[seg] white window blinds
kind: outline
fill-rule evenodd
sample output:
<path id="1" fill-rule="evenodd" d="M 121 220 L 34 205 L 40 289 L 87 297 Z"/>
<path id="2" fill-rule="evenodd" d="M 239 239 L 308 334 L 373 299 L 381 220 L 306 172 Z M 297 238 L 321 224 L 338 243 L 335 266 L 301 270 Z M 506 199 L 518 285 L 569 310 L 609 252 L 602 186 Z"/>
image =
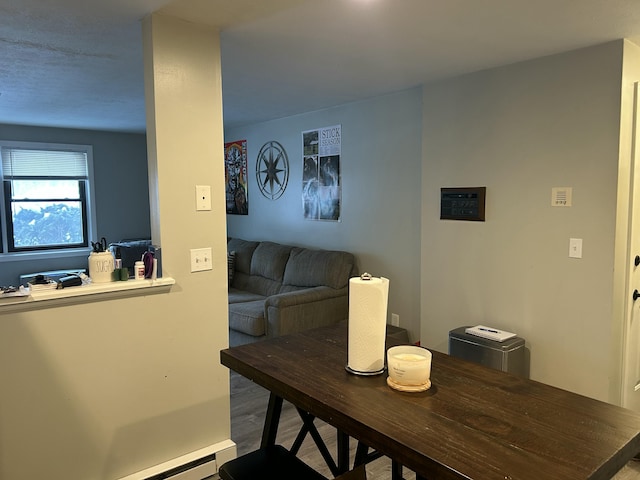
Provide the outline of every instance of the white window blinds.
<path id="1" fill-rule="evenodd" d="M 9 147 L 2 147 L 2 159 L 3 177 L 7 179 L 19 177 L 41 177 L 88 178 L 87 153 L 80 151 L 46 150 L 39 150 Z"/>

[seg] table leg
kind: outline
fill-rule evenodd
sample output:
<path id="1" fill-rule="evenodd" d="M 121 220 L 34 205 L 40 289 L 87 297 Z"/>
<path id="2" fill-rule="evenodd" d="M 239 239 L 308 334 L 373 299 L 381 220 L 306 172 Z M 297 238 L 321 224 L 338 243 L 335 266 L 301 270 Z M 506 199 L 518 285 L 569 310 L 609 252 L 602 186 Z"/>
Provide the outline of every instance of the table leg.
<path id="1" fill-rule="evenodd" d="M 359 441 L 358 442 L 355 454 L 354 463 L 354 467 L 358 466 L 367 462 L 368 446 L 363 443 Z"/>
<path id="2" fill-rule="evenodd" d="M 337 430 L 337 449 L 338 469 L 339 473 L 344 473 L 349 471 L 349 436 L 343 432 Z"/>
<path id="3" fill-rule="evenodd" d="M 392 464 L 392 480 L 404 480 L 403 477 L 403 466 L 399 463 L 393 459 Z M 419 480 L 419 478 L 416 479 Z"/>
<path id="4" fill-rule="evenodd" d="M 311 435 L 325 461 L 334 475 L 340 474 L 349 471 L 349 435 L 337 430 L 337 453 L 338 461 L 336 465 L 314 424 L 315 417 L 299 408 L 297 408 L 299 415 L 303 421 L 303 425 L 292 447 L 292 451 L 295 455 L 307 433 Z M 275 445 L 283 403 L 283 399 L 271 393 L 266 414 L 260 448 Z M 368 455 L 368 447 L 359 441 L 354 464 L 354 468 L 361 464 L 382 456 L 378 451 Z M 402 466 L 396 462 L 392 464 L 392 480 L 402 480 Z M 418 475 L 415 480 L 427 480 Z"/>
<path id="5" fill-rule="evenodd" d="M 264 447 L 275 445 L 278 427 L 282 409 L 283 399 L 272 393 L 270 393 L 268 408 L 266 414 L 261 443 L 261 448 L 266 448 Z"/>
<path id="6" fill-rule="evenodd" d="M 294 442 L 290 451 L 295 455 L 298 451 L 303 441 L 307 434 L 310 434 L 320 453 L 334 476 L 336 476 L 347 471 L 348 471 L 348 457 L 347 460 L 347 468 L 343 470 L 340 470 L 340 464 L 336 464 L 329 451 L 329 450 L 314 424 L 315 417 L 309 413 L 299 408 L 297 408 L 299 415 L 303 422 L 303 425 Z M 340 451 L 340 439 L 338 445 L 338 458 L 340 463 L 341 454 Z M 347 458 L 348 456 L 348 446 L 347 448 Z"/>

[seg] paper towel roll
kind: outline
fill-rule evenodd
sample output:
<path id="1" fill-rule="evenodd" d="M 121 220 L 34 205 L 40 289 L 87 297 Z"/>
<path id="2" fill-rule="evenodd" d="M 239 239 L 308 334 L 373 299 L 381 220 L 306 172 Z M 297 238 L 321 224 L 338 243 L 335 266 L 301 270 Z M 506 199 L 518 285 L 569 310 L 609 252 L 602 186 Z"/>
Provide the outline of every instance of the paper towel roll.
<path id="1" fill-rule="evenodd" d="M 371 375 L 382 373 L 384 369 L 387 305 L 388 301 L 389 280 L 383 277 L 377 278 L 372 276 L 367 279 L 366 274 L 361 277 L 351 278 L 349 284 L 348 352 L 347 370 L 355 374 Z"/>

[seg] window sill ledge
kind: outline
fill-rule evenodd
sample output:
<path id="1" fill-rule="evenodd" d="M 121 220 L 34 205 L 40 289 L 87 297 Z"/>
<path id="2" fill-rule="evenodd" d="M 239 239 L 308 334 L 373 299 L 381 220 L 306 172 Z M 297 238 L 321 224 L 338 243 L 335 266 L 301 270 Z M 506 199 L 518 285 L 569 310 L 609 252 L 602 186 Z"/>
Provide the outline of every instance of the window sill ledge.
<path id="1" fill-rule="evenodd" d="M 164 277 L 153 280 L 133 280 L 85 285 L 60 289 L 45 290 L 32 292 L 28 296 L 0 299 L 0 315 L 7 312 L 26 311 L 57 306 L 85 303 L 122 298 L 141 296 L 152 294 L 168 293 L 176 281 L 170 277 Z"/>

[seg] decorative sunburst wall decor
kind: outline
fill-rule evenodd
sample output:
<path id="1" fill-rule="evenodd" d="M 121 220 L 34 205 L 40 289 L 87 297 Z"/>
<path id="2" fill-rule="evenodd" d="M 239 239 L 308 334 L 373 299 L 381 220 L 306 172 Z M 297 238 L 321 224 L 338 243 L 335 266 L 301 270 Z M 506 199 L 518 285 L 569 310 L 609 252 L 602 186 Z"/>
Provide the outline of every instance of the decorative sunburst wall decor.
<path id="1" fill-rule="evenodd" d="M 256 178 L 260 192 L 268 199 L 275 200 L 282 196 L 287 187 L 289 172 L 289 164 L 287 155 L 283 146 L 276 141 L 269 141 L 262 146 L 257 157 L 256 164 Z"/>

